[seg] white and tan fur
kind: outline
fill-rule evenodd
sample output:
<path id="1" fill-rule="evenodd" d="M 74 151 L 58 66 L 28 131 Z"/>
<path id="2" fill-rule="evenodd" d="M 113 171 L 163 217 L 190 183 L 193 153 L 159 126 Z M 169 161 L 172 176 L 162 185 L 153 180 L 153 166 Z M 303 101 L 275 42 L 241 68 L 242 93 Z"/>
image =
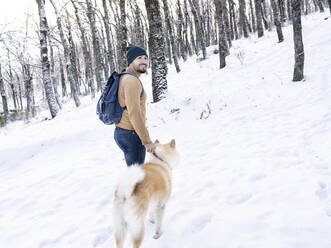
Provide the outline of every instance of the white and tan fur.
<path id="1" fill-rule="evenodd" d="M 171 193 L 171 169 L 179 163 L 179 157 L 176 148 L 175 139 L 167 144 L 162 144 L 155 140 L 156 149 L 154 154 L 151 154 L 150 161 L 141 165 L 134 165 L 128 168 L 121 177 L 115 191 L 113 216 L 114 220 L 113 226 L 117 248 L 122 248 L 127 234 L 129 231 L 134 247 L 139 248 L 144 236 L 145 220 L 149 209 L 152 223 L 155 223 L 155 231 L 154 238 L 156 239 L 160 237 L 162 233 L 161 228 L 165 207 Z"/>

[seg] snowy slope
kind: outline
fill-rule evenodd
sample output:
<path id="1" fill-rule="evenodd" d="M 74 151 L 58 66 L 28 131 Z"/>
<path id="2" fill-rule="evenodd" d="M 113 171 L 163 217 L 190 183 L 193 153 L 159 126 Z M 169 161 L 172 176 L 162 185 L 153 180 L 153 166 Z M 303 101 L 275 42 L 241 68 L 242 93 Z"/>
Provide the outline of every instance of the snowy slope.
<path id="1" fill-rule="evenodd" d="M 292 26 L 284 28 L 285 42 L 278 44 L 275 32 L 267 33 L 263 39 L 252 38 L 234 42 L 225 70 L 218 70 L 218 56 L 213 54 L 213 48 L 209 49 L 208 60 L 197 63 L 194 57 L 181 65 L 182 72 L 177 75 L 171 66 L 168 77 L 169 97 L 157 104 L 148 104 L 147 111 L 151 138 L 166 142 L 172 138 L 176 139 L 181 156 L 181 164 L 174 172 L 174 190 L 166 211 L 163 236 L 158 240 L 152 239 L 153 225 L 146 222 L 146 232 L 143 247 L 180 248 L 258 248 L 331 247 L 331 87 L 331 39 L 330 32 L 331 18 L 324 20 L 327 14 L 316 14 L 303 18 L 305 54 L 305 82 L 291 82 L 294 59 L 293 55 Z M 104 126 L 95 116 L 95 102 L 86 97 L 78 111 L 73 103 L 67 104 L 59 116 L 51 121 L 42 121 L 43 115 L 27 124 L 16 122 L 0 130 L 0 247 L 13 248 L 63 248 L 114 247 L 111 223 L 111 213 L 114 185 L 118 176 L 125 167 L 123 156 L 113 140 L 113 126 Z M 151 101 L 150 74 L 142 78 Z"/>

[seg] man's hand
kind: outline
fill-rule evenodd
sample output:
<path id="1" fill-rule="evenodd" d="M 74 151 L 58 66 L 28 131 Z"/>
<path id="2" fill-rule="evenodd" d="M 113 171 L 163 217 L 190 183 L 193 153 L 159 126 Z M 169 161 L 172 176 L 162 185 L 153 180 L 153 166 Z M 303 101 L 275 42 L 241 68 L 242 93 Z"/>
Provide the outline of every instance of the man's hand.
<path id="1" fill-rule="evenodd" d="M 154 152 L 156 147 L 154 143 L 150 142 L 151 143 L 147 143 L 143 146 L 145 146 L 147 152 L 152 153 Z"/>

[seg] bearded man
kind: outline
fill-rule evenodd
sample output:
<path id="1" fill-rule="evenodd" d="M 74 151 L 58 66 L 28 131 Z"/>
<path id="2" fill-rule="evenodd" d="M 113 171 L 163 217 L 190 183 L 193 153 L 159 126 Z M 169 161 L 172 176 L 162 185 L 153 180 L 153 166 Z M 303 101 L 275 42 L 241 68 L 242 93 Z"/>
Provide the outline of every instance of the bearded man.
<path id="1" fill-rule="evenodd" d="M 131 73 L 122 75 L 120 79 L 118 91 L 118 97 L 119 103 L 124 110 L 120 122 L 116 124 L 116 127 L 114 133 L 114 138 L 117 144 L 123 152 L 127 166 L 130 166 L 134 164 L 143 164 L 145 160 L 146 151 L 152 153 L 155 151 L 155 145 L 151 140 L 146 125 L 146 99 L 147 97 L 142 84 L 139 78 L 141 74 L 146 72 L 148 63 L 148 57 L 146 52 L 143 48 L 133 45 L 129 45 L 127 48 L 126 58 L 128 67 L 124 71 Z"/>

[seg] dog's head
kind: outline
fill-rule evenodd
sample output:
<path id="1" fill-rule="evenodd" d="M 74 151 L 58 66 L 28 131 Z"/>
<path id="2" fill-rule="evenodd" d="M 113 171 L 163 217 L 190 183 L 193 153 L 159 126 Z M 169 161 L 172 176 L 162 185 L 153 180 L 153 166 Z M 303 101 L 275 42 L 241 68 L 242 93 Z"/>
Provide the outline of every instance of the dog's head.
<path id="1" fill-rule="evenodd" d="M 153 157 L 160 160 L 165 163 L 172 169 L 178 165 L 179 161 L 179 155 L 177 150 L 176 149 L 176 143 L 174 139 L 172 139 L 169 143 L 163 144 L 161 144 L 157 139 L 154 143 L 156 147 L 154 154 L 152 154 Z"/>

